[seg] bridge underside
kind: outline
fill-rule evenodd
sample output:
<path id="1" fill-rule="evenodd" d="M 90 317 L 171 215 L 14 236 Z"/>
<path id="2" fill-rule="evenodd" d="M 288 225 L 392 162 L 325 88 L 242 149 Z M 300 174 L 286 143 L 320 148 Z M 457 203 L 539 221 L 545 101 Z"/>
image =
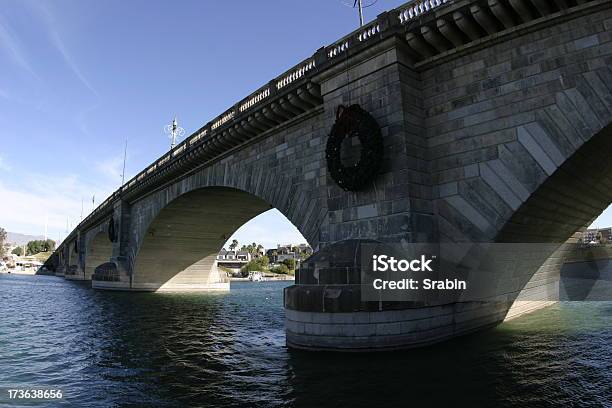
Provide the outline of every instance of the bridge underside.
<path id="1" fill-rule="evenodd" d="M 531 196 L 512 216 L 498 234 L 496 242 L 555 242 L 562 243 L 582 227 L 587 226 L 611 204 L 612 198 L 612 125 L 608 125 L 586 142 L 548 178 L 540 186 Z"/>
<path id="2" fill-rule="evenodd" d="M 192 191 L 181 196 L 162 209 L 154 220 L 148 227 L 138 251 L 132 275 L 120 277 L 121 282 L 94 282 L 95 288 L 104 288 L 147 291 L 170 291 L 229 290 L 229 281 L 226 273 L 217 268 L 216 256 L 229 237 L 241 226 L 254 217 L 271 208 L 269 204 L 250 194 L 229 188 L 211 188 Z"/>
<path id="3" fill-rule="evenodd" d="M 612 125 L 608 125 L 584 144 L 545 181 L 535 192 L 515 213 L 498 234 L 497 242 L 532 242 L 536 243 L 549 242 L 564 243 L 533 275 L 528 275 L 529 280 L 523 284 L 524 288 L 517 296 L 506 316 L 506 320 L 550 304 L 559 298 L 559 274 L 563 265 L 575 248 L 576 238 L 567 240 L 573 234 L 587 226 L 612 203 Z"/>

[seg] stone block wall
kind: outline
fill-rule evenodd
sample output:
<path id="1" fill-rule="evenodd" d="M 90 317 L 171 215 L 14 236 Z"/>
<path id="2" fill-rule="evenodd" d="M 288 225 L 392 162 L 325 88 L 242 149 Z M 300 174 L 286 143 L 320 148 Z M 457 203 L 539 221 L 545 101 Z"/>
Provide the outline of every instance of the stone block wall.
<path id="1" fill-rule="evenodd" d="M 605 174 L 588 181 L 578 173 L 573 176 L 584 184 L 583 189 L 576 185 L 558 195 L 552 203 L 533 203 L 534 194 L 550 177 L 559 178 L 559 184 L 565 184 L 560 166 L 589 140 L 612 122 L 612 41 L 612 12 L 608 6 L 602 12 L 576 13 L 575 18 L 558 24 L 541 23 L 514 29 L 496 42 L 495 35 L 486 47 L 465 49 L 461 55 L 427 61 L 421 64 L 431 175 L 434 185 L 434 196 L 442 240 L 457 241 L 500 239 L 499 234 L 519 211 L 526 206 L 549 206 L 549 213 L 556 212 L 560 220 L 532 217 L 523 221 L 532 225 L 506 239 L 563 242 L 610 203 L 611 196 L 600 189 L 607 187 Z M 591 158 L 596 161 L 606 161 L 602 155 L 596 155 Z"/>

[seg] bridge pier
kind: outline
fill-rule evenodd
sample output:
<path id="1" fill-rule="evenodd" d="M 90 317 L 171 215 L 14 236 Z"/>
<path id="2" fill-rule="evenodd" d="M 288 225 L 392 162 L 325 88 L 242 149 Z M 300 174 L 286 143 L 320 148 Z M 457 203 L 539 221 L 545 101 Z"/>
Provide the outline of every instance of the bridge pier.
<path id="1" fill-rule="evenodd" d="M 504 320 L 508 307 L 506 302 L 481 303 L 475 302 L 450 304 L 401 310 L 363 311 L 340 313 L 309 312 L 286 309 L 285 325 L 287 345 L 293 348 L 311 350 L 350 351 L 367 351 L 401 349 L 419 347 L 439 342 L 465 334 L 497 325 Z"/>
<path id="2" fill-rule="evenodd" d="M 358 240 L 347 240 L 323 249 L 304 262 L 296 276 L 296 285 L 286 288 L 284 294 L 286 338 L 288 347 L 312 350 L 365 351 L 419 347 L 448 339 L 502 322 L 512 302 L 510 296 L 500 296 L 487 302 L 401 301 L 367 301 L 362 292 L 366 290 L 361 269 L 363 242 Z"/>
<path id="3" fill-rule="evenodd" d="M 60 277 L 64 277 L 65 275 L 65 269 L 64 265 L 59 265 L 58 267 L 57 265 L 55 272 L 55 276 Z"/>
<path id="4" fill-rule="evenodd" d="M 90 278 L 87 278 L 84 270 L 78 265 L 70 265 L 64 274 L 64 278 L 67 280 L 73 280 L 77 281 L 90 280 Z"/>
<path id="5" fill-rule="evenodd" d="M 362 351 L 419 347 L 487 328 L 553 304 L 559 299 L 560 268 L 573 247 L 573 240 L 561 246 L 548 244 L 533 248 L 523 260 L 511 261 L 527 252 L 528 244 L 468 244 L 461 248 L 488 248 L 491 252 L 478 258 L 473 250 L 466 250 L 455 265 L 446 263 L 439 273 L 414 274 L 421 286 L 425 277 L 436 279 L 451 275 L 453 270 L 463 271 L 469 289 L 461 292 L 445 291 L 406 291 L 397 297 L 389 291 L 376 293 L 376 301 L 367 293 L 371 282 L 364 279 L 363 269 L 372 257 L 371 253 L 397 256 L 390 245 L 358 240 L 346 240 L 320 250 L 303 263 L 296 275 L 296 284 L 285 289 L 284 295 L 286 338 L 288 347 L 315 350 Z M 386 277 L 393 279 L 399 277 L 397 272 L 389 272 Z M 460 249 L 453 244 L 443 249 L 447 251 Z M 497 267 L 488 267 L 488 260 L 494 260 Z"/>
<path id="6" fill-rule="evenodd" d="M 108 262 L 104 263 L 96 267 L 91 277 L 92 287 L 93 289 L 104 290 L 117 290 L 128 291 L 132 290 L 130 285 L 131 281 L 128 270 L 125 268 L 123 260 L 115 258 L 113 258 Z"/>

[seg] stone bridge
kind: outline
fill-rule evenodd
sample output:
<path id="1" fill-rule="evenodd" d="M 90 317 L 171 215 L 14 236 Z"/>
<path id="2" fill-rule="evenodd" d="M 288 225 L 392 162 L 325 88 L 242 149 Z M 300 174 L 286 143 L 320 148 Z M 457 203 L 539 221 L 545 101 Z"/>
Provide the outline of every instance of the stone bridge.
<path id="1" fill-rule="evenodd" d="M 228 109 L 122 186 L 72 231 L 50 260 L 58 272 L 69 278 L 91 280 L 94 289 L 155 290 L 230 289 L 226 277 L 216 269 L 215 256 L 234 231 L 250 219 L 271 208 L 279 209 L 301 232 L 317 253 L 358 239 L 390 243 L 441 242 L 554 242 L 560 250 L 520 276 L 508 276 L 515 284 L 492 302 L 455 302 L 400 306 L 370 305 L 359 299 L 359 277 L 333 273 L 335 265 L 304 267 L 285 293 L 287 342 L 290 346 L 311 349 L 372 349 L 416 346 L 438 341 L 502 322 L 507 317 L 534 308 L 533 300 L 521 306 L 515 301 L 528 291 L 548 295 L 558 289 L 558 273 L 564 242 L 596 217 L 612 202 L 612 0 L 417 0 L 379 15 L 374 21 L 312 55 Z M 360 104 L 380 125 L 384 149 L 379 174 L 361 191 L 343 191 L 329 174 L 325 148 L 339 105 Z M 352 144 L 342 148 L 350 153 L 360 148 L 355 139 Z"/>

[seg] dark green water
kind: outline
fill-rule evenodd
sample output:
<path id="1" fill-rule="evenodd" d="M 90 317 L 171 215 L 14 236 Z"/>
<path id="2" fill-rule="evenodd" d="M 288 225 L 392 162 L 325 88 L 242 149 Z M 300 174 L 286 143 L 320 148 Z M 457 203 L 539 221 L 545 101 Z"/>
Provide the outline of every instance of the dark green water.
<path id="1" fill-rule="evenodd" d="M 0 275 L 0 389 L 12 386 L 64 389 L 65 397 L 62 401 L 32 403 L 33 406 L 134 407 L 172 406 L 205 407 L 393 407 L 464 407 L 612 407 L 612 302 L 572 302 L 562 303 L 489 330 L 423 349 L 373 354 L 346 354 L 296 352 L 285 348 L 283 323 L 282 290 L 286 283 L 236 283 L 227 294 L 143 294 L 92 291 L 87 285 L 52 277 Z M 0 406 L 10 406 L 3 389 Z"/>

